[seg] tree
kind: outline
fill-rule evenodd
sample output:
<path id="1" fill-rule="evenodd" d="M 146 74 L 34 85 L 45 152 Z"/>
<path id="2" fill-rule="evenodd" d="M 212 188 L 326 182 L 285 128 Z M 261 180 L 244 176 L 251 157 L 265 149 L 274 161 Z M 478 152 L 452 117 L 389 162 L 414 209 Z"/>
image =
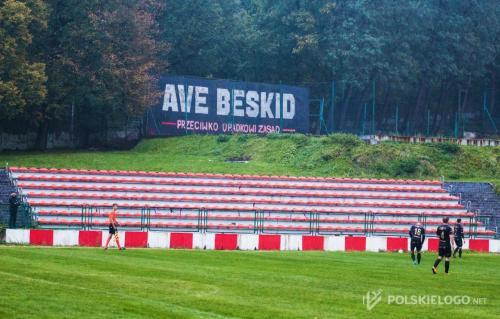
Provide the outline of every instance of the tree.
<path id="1" fill-rule="evenodd" d="M 159 11 L 158 6 L 152 1 L 95 1 L 50 0 L 51 13 L 46 50 L 49 79 L 49 96 L 43 111 L 48 123 L 68 118 L 70 108 L 73 104 L 75 108 L 76 129 L 82 145 L 89 145 L 91 134 L 99 132 L 106 134 L 110 125 L 123 125 L 129 117 L 141 115 L 145 109 L 156 102 L 156 77 L 166 65 L 157 59 L 159 50 L 166 49 L 155 42 L 157 29 L 155 14 Z"/>
<path id="2" fill-rule="evenodd" d="M 38 0 L 17 1 L 13 0 L 0 1 L 0 121 L 3 126 L 12 129 L 19 127 L 18 123 L 11 122 L 19 118 L 28 111 L 31 106 L 38 105 L 43 102 L 47 93 L 46 83 L 45 64 L 36 59 L 36 54 L 30 51 L 34 36 L 46 29 L 46 6 L 42 1 Z"/>

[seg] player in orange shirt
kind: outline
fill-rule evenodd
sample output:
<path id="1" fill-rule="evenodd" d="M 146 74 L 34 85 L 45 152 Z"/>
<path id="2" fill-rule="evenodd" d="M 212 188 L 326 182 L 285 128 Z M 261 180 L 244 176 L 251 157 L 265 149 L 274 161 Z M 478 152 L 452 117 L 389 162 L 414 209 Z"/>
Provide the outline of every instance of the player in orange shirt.
<path id="1" fill-rule="evenodd" d="M 118 249 L 120 250 L 125 249 L 120 246 L 118 232 L 117 227 L 118 223 L 116 217 L 117 219 L 117 210 L 118 206 L 115 202 L 112 207 L 113 207 L 111 212 L 110 212 L 108 216 L 109 224 L 109 235 L 106 242 L 105 247 L 104 249 L 107 250 L 110 241 L 113 236 L 114 236 Z"/>

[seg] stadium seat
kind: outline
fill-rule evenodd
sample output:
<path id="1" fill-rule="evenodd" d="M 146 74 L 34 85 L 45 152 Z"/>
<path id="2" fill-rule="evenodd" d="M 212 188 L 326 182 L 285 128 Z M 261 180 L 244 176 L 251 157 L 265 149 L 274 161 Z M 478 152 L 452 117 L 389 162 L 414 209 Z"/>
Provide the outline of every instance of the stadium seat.
<path id="1" fill-rule="evenodd" d="M 202 173 L 184 173 L 135 171 L 16 168 L 12 167 L 11 171 L 34 209 L 41 225 L 47 228 L 64 224 L 81 227 L 82 206 L 98 207 L 99 211 L 90 213 L 96 226 L 106 227 L 107 213 L 115 201 L 119 204 L 119 215 L 124 227 L 138 228 L 145 208 L 150 210 L 151 227 L 183 229 L 197 231 L 201 208 L 208 210 L 205 216 L 207 227 L 236 231 L 253 232 L 256 218 L 256 211 L 261 212 L 258 218 L 268 232 L 295 232 L 308 233 L 311 229 L 311 213 L 319 214 L 315 220 L 317 230 L 332 233 L 366 233 L 365 224 L 370 215 L 374 233 L 405 235 L 409 226 L 421 218 L 425 218 L 426 225 L 431 232 L 440 222 L 442 216 L 464 217 L 463 225 L 476 234 L 487 235 L 491 233 L 481 223 L 471 222 L 474 218 L 473 213 L 468 212 L 458 202 L 458 198 L 448 194 L 439 181 L 427 181 L 350 178 L 329 178 L 278 176 L 235 175 Z"/>

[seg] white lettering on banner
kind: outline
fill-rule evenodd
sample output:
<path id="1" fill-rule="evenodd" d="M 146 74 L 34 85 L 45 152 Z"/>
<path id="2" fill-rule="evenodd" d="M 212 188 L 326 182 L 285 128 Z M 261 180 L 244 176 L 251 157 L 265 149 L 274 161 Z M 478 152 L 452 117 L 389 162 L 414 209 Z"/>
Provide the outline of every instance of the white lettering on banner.
<path id="1" fill-rule="evenodd" d="M 280 113 L 281 115 L 280 108 L 281 101 L 280 97 L 281 97 L 280 93 L 276 93 L 275 102 L 275 118 L 280 118 Z"/>
<path id="2" fill-rule="evenodd" d="M 245 116 L 245 112 L 244 109 L 238 108 L 243 106 L 243 101 L 244 100 L 240 99 L 245 97 L 245 92 L 242 90 L 234 90 L 233 93 L 233 111 L 234 116 L 243 117 Z"/>
<path id="3" fill-rule="evenodd" d="M 186 100 L 184 85 L 178 85 L 177 88 L 179 95 L 181 112 L 185 112 L 190 113 L 192 101 L 193 90 L 193 86 L 188 86 L 187 98 Z M 187 109 L 186 106 L 186 101 L 187 103 Z"/>
<path id="4" fill-rule="evenodd" d="M 222 126 L 222 131 L 225 133 L 229 132 L 238 133 L 251 133 L 249 134 L 257 133 L 257 125 L 255 124 L 241 124 L 223 123 Z"/>
<path id="5" fill-rule="evenodd" d="M 260 115 L 261 113 L 261 118 L 266 118 L 266 117 L 270 118 L 274 118 L 271 108 L 271 106 L 274 94 L 270 92 L 266 97 L 266 92 L 261 92 L 261 110 Z"/>
<path id="6" fill-rule="evenodd" d="M 254 118 L 258 116 L 259 112 L 259 107 L 258 103 L 259 99 L 259 95 L 258 92 L 254 91 L 248 91 L 246 97 L 246 105 L 247 103 L 246 113 L 248 117 L 252 117 Z"/>
<path id="7" fill-rule="evenodd" d="M 230 111 L 230 95 L 229 90 L 221 88 L 217 88 L 217 115 L 228 115 Z"/>
<path id="8" fill-rule="evenodd" d="M 189 121 L 183 120 L 177 120 L 177 129 L 183 129 L 191 131 L 198 131 L 217 132 L 219 129 L 219 124 L 216 122 L 209 122 L 201 121 L 187 120 Z"/>
<path id="9" fill-rule="evenodd" d="M 257 118 L 260 114 L 260 118 L 278 119 L 281 118 L 289 120 L 294 118 L 296 113 L 296 103 L 295 96 L 291 93 L 263 92 L 252 90 L 247 91 L 239 89 L 231 90 L 224 88 L 217 88 L 216 93 L 216 115 L 227 116 L 232 114 L 236 117 L 242 117 Z M 165 87 L 163 105 L 162 110 L 168 112 L 183 112 L 191 113 L 192 109 L 195 114 L 209 114 L 209 106 L 207 103 L 209 99 L 209 88 L 205 86 L 185 86 L 181 84 L 176 85 L 172 84 L 166 84 Z"/>
<path id="10" fill-rule="evenodd" d="M 295 115 L 295 98 L 293 94 L 286 93 L 284 94 L 283 95 L 283 105 L 284 103 L 283 112 L 283 118 L 286 119 L 293 119 Z"/>
<path id="11" fill-rule="evenodd" d="M 163 111 L 168 111 L 170 110 L 174 112 L 178 112 L 177 96 L 176 94 L 175 85 L 171 84 L 166 84 L 165 88 L 164 97 L 163 107 Z"/>
<path id="12" fill-rule="evenodd" d="M 206 96 L 204 96 L 208 94 L 208 87 L 195 86 L 195 113 L 198 114 L 208 114 L 208 108 L 206 105 Z"/>

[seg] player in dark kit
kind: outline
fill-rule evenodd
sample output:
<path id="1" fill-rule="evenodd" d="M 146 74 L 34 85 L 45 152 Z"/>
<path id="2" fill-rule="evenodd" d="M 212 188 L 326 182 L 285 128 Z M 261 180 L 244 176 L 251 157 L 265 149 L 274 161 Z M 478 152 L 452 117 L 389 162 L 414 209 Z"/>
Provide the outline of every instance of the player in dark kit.
<path id="1" fill-rule="evenodd" d="M 411 258 L 413 262 L 414 265 L 420 264 L 421 258 L 421 251 L 423 244 L 425 240 L 425 230 L 421 223 L 417 222 L 416 224 L 411 226 L 409 233 L 410 238 L 411 242 L 410 248 L 411 254 Z M 415 258 L 415 249 L 417 252 L 417 258 Z"/>
<path id="2" fill-rule="evenodd" d="M 437 274 L 437 268 L 443 257 L 445 257 L 445 273 L 448 273 L 449 269 L 449 259 L 451 256 L 452 247 L 453 243 L 453 231 L 448 222 L 449 218 L 444 216 L 443 221 L 444 224 L 440 225 L 437 229 L 437 235 L 439 239 L 439 253 L 437 258 L 432 269 L 433 274 Z"/>
<path id="3" fill-rule="evenodd" d="M 456 247 L 453 253 L 453 257 L 455 258 L 458 250 L 459 256 L 460 259 L 462 256 L 462 248 L 464 241 L 464 231 L 463 227 L 461 223 L 461 219 L 459 218 L 454 228 L 454 236 Z"/>

